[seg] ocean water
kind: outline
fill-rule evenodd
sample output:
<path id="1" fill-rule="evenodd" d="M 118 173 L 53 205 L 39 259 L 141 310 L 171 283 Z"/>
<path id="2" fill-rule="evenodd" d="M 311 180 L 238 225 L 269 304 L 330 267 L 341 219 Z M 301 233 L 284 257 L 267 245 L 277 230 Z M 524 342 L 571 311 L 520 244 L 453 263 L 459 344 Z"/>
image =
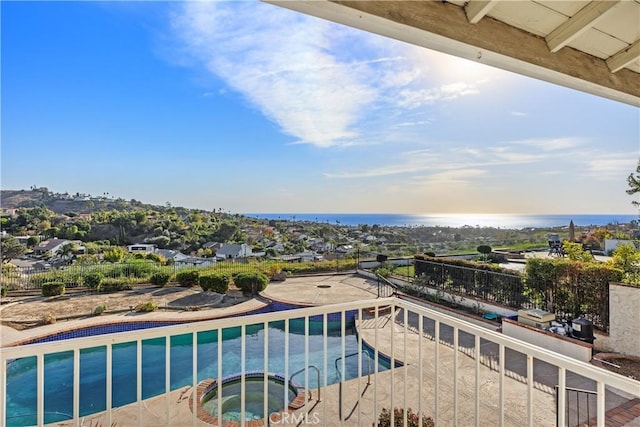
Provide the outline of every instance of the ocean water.
<path id="1" fill-rule="evenodd" d="M 246 216 L 264 219 L 276 219 L 294 221 L 310 221 L 314 222 L 354 226 L 361 225 L 377 225 L 408 227 L 412 226 L 471 227 L 488 227 L 510 229 L 535 228 L 567 227 L 572 220 L 575 226 L 602 226 L 610 224 L 627 224 L 634 220 L 639 221 L 639 215 L 625 214 L 552 214 L 544 215 L 498 214 L 358 214 L 354 213 L 344 214 L 285 213 L 245 213 Z"/>

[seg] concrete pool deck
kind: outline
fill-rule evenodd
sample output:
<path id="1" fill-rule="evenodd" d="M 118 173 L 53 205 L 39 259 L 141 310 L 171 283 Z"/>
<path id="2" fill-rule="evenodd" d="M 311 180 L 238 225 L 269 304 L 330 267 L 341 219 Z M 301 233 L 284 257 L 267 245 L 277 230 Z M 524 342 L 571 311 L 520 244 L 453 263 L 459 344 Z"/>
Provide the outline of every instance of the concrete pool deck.
<path id="1" fill-rule="evenodd" d="M 379 351 L 390 355 L 392 328 L 397 358 L 405 362 L 405 366 L 394 369 L 393 380 L 390 370 L 371 376 L 373 384 L 367 385 L 367 376 L 322 388 L 322 400 L 318 403 L 316 391 L 312 390 L 312 399 L 295 414 L 306 417 L 311 421 L 321 417 L 320 425 L 340 425 L 340 413 L 346 418 L 343 425 L 371 424 L 383 407 L 390 408 L 392 393 L 396 407 L 404 397 L 406 389 L 407 406 L 417 411 L 419 390 L 423 389 L 422 408 L 426 415 L 434 416 L 434 384 L 436 372 L 432 357 L 424 357 L 419 361 L 417 350 L 399 354 L 406 340 L 408 349 L 417 349 L 421 341 L 424 354 L 435 354 L 436 344 L 427 332 L 421 337 L 415 329 L 409 328 L 406 333 L 403 327 L 391 320 L 391 315 L 381 316 L 374 325 L 374 319 L 365 317 L 357 327 L 364 340 L 373 346 L 376 329 L 378 335 L 377 346 Z M 122 313 L 58 322 L 50 325 L 19 331 L 4 326 L 0 327 L 3 346 L 37 337 L 88 326 L 135 321 L 175 321 L 188 322 L 232 316 L 257 310 L 267 305 L 270 300 L 302 306 L 331 304 L 373 299 L 377 297 L 377 282 L 354 274 L 289 278 L 283 282 L 272 282 L 258 298 L 228 307 L 179 312 L 162 310 L 149 313 Z M 457 425 L 474 425 L 474 396 L 475 360 L 467 354 L 470 347 L 461 336 L 456 379 L 453 375 L 454 352 L 447 334 L 443 332 L 439 349 L 439 425 L 453 425 L 453 388 L 456 383 L 458 395 Z M 119 425 L 137 425 L 140 415 L 144 426 L 164 425 L 168 419 L 171 425 L 192 425 L 193 416 L 188 404 L 193 389 L 189 386 L 156 398 L 114 409 L 112 421 Z M 507 352 L 506 368 L 510 374 L 505 379 L 505 425 L 524 426 L 527 421 L 515 417 L 511 408 L 526 408 L 526 385 L 521 374 L 526 372 L 526 358 Z M 533 403 L 534 407 L 534 425 L 555 425 L 555 393 L 552 386 L 557 382 L 553 372 L 536 367 Z M 497 425 L 498 374 L 492 363 L 482 363 L 480 372 L 482 399 L 480 403 L 481 425 Z M 640 417 L 632 418 L 634 411 L 640 411 L 640 400 L 635 404 L 607 395 L 607 409 L 611 413 L 606 424 L 640 427 Z M 624 403 L 629 407 L 629 416 L 625 423 L 608 423 Z M 104 414 L 95 414 L 84 418 L 83 423 L 99 424 L 105 421 Z M 483 345 L 481 355 L 490 358 L 494 349 Z M 568 378 L 567 386 L 583 386 L 577 379 Z M 420 365 L 423 371 L 423 383 L 417 381 Z M 167 400 L 171 402 L 169 415 L 164 407 Z M 361 396 L 360 405 L 355 403 L 358 392 Z M 55 425 L 74 425 L 70 421 Z M 198 419 L 196 425 L 208 425 Z"/>
<path id="2" fill-rule="evenodd" d="M 267 306 L 270 300 L 301 306 L 320 305 L 349 302 L 377 298 L 377 282 L 352 274 L 341 274 L 328 276 L 307 276 L 290 278 L 282 282 L 271 282 L 260 297 L 226 307 L 214 308 L 203 307 L 197 310 L 182 311 L 159 309 L 150 313 L 127 312 L 60 321 L 50 324 L 27 329 L 19 330 L 0 324 L 0 347 L 13 345 L 33 339 L 76 329 L 108 324 L 146 321 L 190 322 L 210 320 L 253 312 Z M 0 309 L 0 317 L 4 323 L 12 320 L 3 315 L 3 309 L 11 305 L 2 305 Z"/>

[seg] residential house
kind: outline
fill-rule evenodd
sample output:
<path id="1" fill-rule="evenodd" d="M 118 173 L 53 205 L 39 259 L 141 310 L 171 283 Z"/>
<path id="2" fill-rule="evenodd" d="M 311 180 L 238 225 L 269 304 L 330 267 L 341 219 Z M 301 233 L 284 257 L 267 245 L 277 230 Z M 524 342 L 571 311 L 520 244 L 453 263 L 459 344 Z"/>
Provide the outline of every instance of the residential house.
<path id="1" fill-rule="evenodd" d="M 222 244 L 218 242 L 208 242 L 202 245 L 203 250 L 204 249 L 211 249 L 211 251 L 215 253 L 220 247 Z"/>
<path id="2" fill-rule="evenodd" d="M 323 259 L 322 255 L 316 254 L 315 252 L 311 251 L 305 251 L 295 254 L 295 255 L 300 257 L 301 261 L 305 262 L 320 261 Z"/>
<path id="3" fill-rule="evenodd" d="M 201 268 L 207 267 L 216 264 L 217 260 L 214 258 L 189 257 L 188 257 L 186 257 L 175 261 L 175 266 L 177 269 L 190 267 Z"/>
<path id="4" fill-rule="evenodd" d="M 156 244 L 135 244 L 133 245 L 129 245 L 128 244 L 127 249 L 129 253 L 143 253 L 147 254 L 154 253 L 156 248 Z"/>
<path id="5" fill-rule="evenodd" d="M 252 249 L 250 245 L 244 244 L 230 244 L 224 243 L 219 248 L 216 253 L 216 259 L 229 259 L 246 258 L 252 254 Z"/>
<path id="6" fill-rule="evenodd" d="M 169 261 L 170 260 L 176 263 L 186 259 L 190 258 L 189 256 L 182 253 L 178 251 L 167 249 L 157 249 L 156 248 L 155 253 L 164 257 Z"/>
<path id="7" fill-rule="evenodd" d="M 53 238 L 41 242 L 33 249 L 35 255 L 41 256 L 46 255 L 55 256 L 61 250 L 64 245 L 73 243 L 70 240 Z"/>

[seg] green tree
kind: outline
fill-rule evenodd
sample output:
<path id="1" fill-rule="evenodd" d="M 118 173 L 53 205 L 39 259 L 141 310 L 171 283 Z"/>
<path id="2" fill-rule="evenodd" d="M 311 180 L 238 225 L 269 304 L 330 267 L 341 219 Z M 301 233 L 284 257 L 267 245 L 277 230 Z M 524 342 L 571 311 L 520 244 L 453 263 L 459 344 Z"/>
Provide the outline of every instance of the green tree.
<path id="1" fill-rule="evenodd" d="M 76 252 L 78 249 L 77 245 L 73 243 L 65 243 L 60 249 L 59 254 L 64 258 L 68 258 L 72 256 L 74 252 Z"/>
<path id="2" fill-rule="evenodd" d="M 630 243 L 627 243 L 617 246 L 613 253 L 610 261 L 613 265 L 613 266 L 622 270 L 626 273 L 640 269 L 640 251 L 636 249 L 634 245 Z"/>
<path id="3" fill-rule="evenodd" d="M 568 241 L 564 241 L 562 246 L 568 258 L 573 261 L 591 262 L 596 261 L 591 253 L 584 250 L 582 244 Z"/>
<path id="4" fill-rule="evenodd" d="M 639 161 L 636 169 L 635 176 L 632 172 L 628 177 L 628 184 L 630 188 L 626 191 L 628 195 L 640 194 L 640 161 Z M 635 200 L 631 203 L 636 206 L 640 206 L 640 201 Z"/>
<path id="5" fill-rule="evenodd" d="M 127 252 L 121 247 L 114 246 L 104 251 L 103 255 L 103 259 L 107 262 L 114 263 L 122 261 L 126 255 Z"/>
<path id="6" fill-rule="evenodd" d="M 11 259 L 19 257 L 27 252 L 27 248 L 18 241 L 18 239 L 13 236 L 9 235 L 4 235 L 0 240 L 0 251 L 2 259 L 2 263 L 9 262 Z"/>
<path id="7" fill-rule="evenodd" d="M 36 246 L 40 243 L 40 238 L 37 236 L 30 236 L 27 240 L 27 246 L 31 247 Z"/>

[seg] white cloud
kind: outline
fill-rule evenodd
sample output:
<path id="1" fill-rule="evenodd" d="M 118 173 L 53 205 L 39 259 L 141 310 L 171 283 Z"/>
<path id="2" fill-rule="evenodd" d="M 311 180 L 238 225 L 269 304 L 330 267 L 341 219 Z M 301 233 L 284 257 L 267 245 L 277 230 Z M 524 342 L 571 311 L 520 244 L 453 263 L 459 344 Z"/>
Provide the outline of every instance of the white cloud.
<path id="1" fill-rule="evenodd" d="M 448 100 L 452 100 L 466 95 L 477 94 L 479 91 L 474 84 L 459 82 L 445 85 L 438 88 L 415 90 L 402 90 L 399 95 L 397 105 L 401 107 L 414 108 L 420 107 L 426 104 L 431 104 L 437 101 Z"/>
<path id="2" fill-rule="evenodd" d="M 474 179 L 488 174 L 487 170 L 477 169 L 457 169 L 433 174 L 423 181 L 424 184 L 435 185 L 455 185 L 466 184 L 470 182 Z"/>
<path id="3" fill-rule="evenodd" d="M 426 112 L 420 119 L 405 117 L 408 111 L 440 101 L 446 101 L 477 93 L 483 77 L 475 75 L 475 82 L 466 82 L 456 74 L 456 80 L 442 79 L 436 82 L 430 64 L 438 61 L 455 64 L 458 69 L 464 69 L 466 61 L 439 56 L 422 48 L 404 44 L 270 5 L 251 2 L 191 2 L 180 5 L 172 20 L 173 27 L 183 46 L 182 50 L 231 88 L 245 97 L 249 103 L 294 138 L 296 143 L 308 143 L 319 147 L 342 146 L 386 141 L 384 134 L 396 123 L 427 125 L 430 120 Z M 177 60 L 181 64 L 190 62 Z"/>
<path id="4" fill-rule="evenodd" d="M 517 111 L 512 111 L 511 110 L 510 115 L 518 117 L 524 117 L 528 115 L 528 114 L 523 112 Z"/>
<path id="5" fill-rule="evenodd" d="M 540 138 L 528 139 L 512 141 L 508 141 L 507 144 L 528 146 L 545 151 L 553 151 L 564 150 L 578 147 L 586 143 L 585 139 L 577 137 L 561 137 L 557 138 Z"/>
<path id="6" fill-rule="evenodd" d="M 621 153 L 604 154 L 590 159 L 586 163 L 586 168 L 582 173 L 597 180 L 615 180 L 619 182 L 624 182 L 625 178 L 634 170 L 637 164 L 637 153 L 635 153 L 635 157 Z"/>

